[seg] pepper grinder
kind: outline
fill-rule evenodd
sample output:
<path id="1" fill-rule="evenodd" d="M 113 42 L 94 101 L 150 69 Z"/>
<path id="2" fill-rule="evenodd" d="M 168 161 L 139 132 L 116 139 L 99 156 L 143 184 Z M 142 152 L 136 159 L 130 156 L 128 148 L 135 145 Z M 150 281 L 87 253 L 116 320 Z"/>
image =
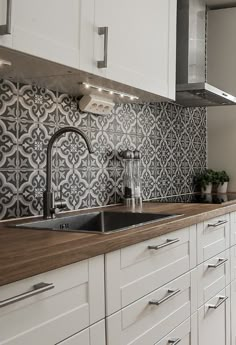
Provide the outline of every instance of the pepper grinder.
<path id="1" fill-rule="evenodd" d="M 140 164 L 141 158 L 140 151 L 136 150 L 134 152 L 133 168 L 134 182 L 134 192 L 135 206 L 139 206 L 142 207 L 142 203 L 141 188 L 141 173 Z"/>
<path id="2" fill-rule="evenodd" d="M 123 182 L 124 190 L 123 194 L 124 196 L 124 204 L 129 207 L 133 207 L 135 199 L 134 198 L 134 187 L 133 168 L 133 162 L 134 154 L 131 150 L 127 150 L 123 152 L 124 166 L 125 164 L 124 174 L 124 178 Z"/>

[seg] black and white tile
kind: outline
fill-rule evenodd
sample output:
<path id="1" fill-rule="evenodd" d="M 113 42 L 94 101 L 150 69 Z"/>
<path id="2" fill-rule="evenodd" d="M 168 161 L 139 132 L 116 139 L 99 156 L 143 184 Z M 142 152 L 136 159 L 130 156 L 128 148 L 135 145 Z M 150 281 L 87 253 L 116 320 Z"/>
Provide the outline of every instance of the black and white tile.
<path id="1" fill-rule="evenodd" d="M 146 199 L 189 192 L 193 191 L 193 175 L 206 167 L 206 108 L 183 108 L 179 106 L 165 103 L 152 104 L 127 104 L 117 105 L 109 116 L 99 116 L 80 112 L 78 104 L 78 98 L 34 86 L 19 84 L 0 79 L 0 219 L 42 214 L 42 196 L 45 186 L 46 149 L 50 137 L 60 128 L 67 126 L 75 126 L 81 129 L 90 139 L 95 153 L 90 156 L 82 138 L 70 133 L 59 138 L 53 150 L 52 166 L 53 170 L 53 187 L 58 197 L 61 193 L 69 209 L 85 208 L 120 203 L 122 198 L 123 162 L 120 153 L 127 148 L 140 150 L 142 157 L 141 163 L 142 185 L 143 197 Z"/>

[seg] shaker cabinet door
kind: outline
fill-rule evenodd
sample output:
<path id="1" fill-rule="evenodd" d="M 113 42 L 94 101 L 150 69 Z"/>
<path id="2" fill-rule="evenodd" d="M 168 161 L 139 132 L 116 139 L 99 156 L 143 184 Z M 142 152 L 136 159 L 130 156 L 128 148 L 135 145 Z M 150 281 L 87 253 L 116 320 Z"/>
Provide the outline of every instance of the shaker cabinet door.
<path id="1" fill-rule="evenodd" d="M 230 288 L 228 287 L 223 290 L 199 309 L 198 313 L 198 317 L 199 345 L 213 344 L 216 345 L 230 345 Z"/>
<path id="2" fill-rule="evenodd" d="M 5 23 L 9 20 L 9 27 L 10 35 L 3 32 L 0 38 L 0 45 L 11 47 L 16 50 L 49 60 L 73 67 L 79 68 L 79 43 L 80 34 L 79 30 L 80 22 L 80 1 L 76 0 L 49 0 L 51 1 L 43 0 L 0 0 L 0 5 L 2 8 L 0 18 L 0 23 Z M 11 5 L 9 9 L 9 4 Z"/>
<path id="3" fill-rule="evenodd" d="M 82 14 L 83 25 L 80 27 L 85 35 L 81 35 L 81 68 L 97 75 L 159 95 L 163 97 L 175 99 L 175 69 L 176 35 L 176 0 L 150 0 L 146 1 L 140 0 L 94 0 L 95 8 L 92 0 L 82 0 Z M 94 24 L 90 15 L 94 10 Z"/>

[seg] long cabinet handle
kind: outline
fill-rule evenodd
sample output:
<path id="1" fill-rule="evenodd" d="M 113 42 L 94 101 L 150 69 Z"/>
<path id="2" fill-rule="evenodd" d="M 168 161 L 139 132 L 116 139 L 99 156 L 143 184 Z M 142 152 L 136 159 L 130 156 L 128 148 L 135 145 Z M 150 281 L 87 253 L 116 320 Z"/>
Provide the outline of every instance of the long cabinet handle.
<path id="1" fill-rule="evenodd" d="M 208 308 L 212 309 L 216 309 L 222 305 L 228 298 L 227 296 L 225 297 L 219 297 L 219 299 L 216 305 L 210 305 L 212 304 L 208 305 Z"/>
<path id="2" fill-rule="evenodd" d="M 227 223 L 229 221 L 225 220 L 220 220 L 215 223 L 210 223 L 209 222 L 208 227 L 214 227 L 214 228 L 222 225 Z"/>
<path id="3" fill-rule="evenodd" d="M 98 61 L 97 62 L 97 67 L 100 68 L 107 68 L 108 54 L 108 27 L 99 27 L 98 30 L 98 34 L 100 35 L 104 35 L 104 60 Z"/>
<path id="4" fill-rule="evenodd" d="M 148 250 L 149 249 L 157 250 L 170 245 L 180 241 L 181 240 L 177 238 L 175 239 L 167 239 L 166 242 L 163 243 L 159 245 L 153 246 L 152 245 L 148 246 Z"/>
<path id="5" fill-rule="evenodd" d="M 11 20 L 12 4 L 12 0 L 7 0 L 6 18 L 6 24 L 2 25 L 0 25 L 0 34 L 1 36 L 9 34 L 11 34 Z"/>
<path id="6" fill-rule="evenodd" d="M 220 258 L 218 259 L 218 263 L 214 264 L 208 264 L 208 268 L 217 268 L 221 266 L 228 261 L 227 257 L 226 259 Z"/>
<path id="7" fill-rule="evenodd" d="M 176 345 L 181 342 L 181 338 L 176 338 L 178 339 L 172 339 L 168 340 L 168 344 Z"/>
<path id="8" fill-rule="evenodd" d="M 15 296 L 4 300 L 0 301 L 0 308 L 13 304 L 20 301 L 31 297 L 36 295 L 50 290 L 56 287 L 51 283 L 46 283 L 40 282 L 42 283 L 35 284 L 31 290 Z"/>
<path id="9" fill-rule="evenodd" d="M 168 293 L 167 296 L 166 296 L 163 298 L 159 300 L 153 300 L 149 301 L 149 304 L 158 306 L 159 305 L 165 302 L 180 292 L 182 290 L 178 289 L 176 290 L 168 289 Z"/>

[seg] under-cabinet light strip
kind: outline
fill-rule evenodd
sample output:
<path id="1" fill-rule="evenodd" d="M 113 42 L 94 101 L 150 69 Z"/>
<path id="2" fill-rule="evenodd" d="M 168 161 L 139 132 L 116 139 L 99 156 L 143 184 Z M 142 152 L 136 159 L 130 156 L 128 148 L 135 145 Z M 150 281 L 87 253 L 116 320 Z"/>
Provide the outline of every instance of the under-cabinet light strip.
<path id="1" fill-rule="evenodd" d="M 117 91 L 112 89 L 105 88 L 100 86 L 96 86 L 88 83 L 83 82 L 82 84 L 84 85 L 86 89 L 88 89 L 90 88 L 98 90 L 100 92 L 105 92 L 110 94 L 111 95 L 117 95 L 121 97 L 122 98 L 127 97 L 131 99 L 129 100 L 138 100 L 139 98 L 139 97 L 129 94 L 122 92 Z"/>
<path id="2" fill-rule="evenodd" d="M 13 64 L 11 62 L 6 60 L 0 59 L 0 66 L 5 66 L 6 65 L 10 66 Z"/>

